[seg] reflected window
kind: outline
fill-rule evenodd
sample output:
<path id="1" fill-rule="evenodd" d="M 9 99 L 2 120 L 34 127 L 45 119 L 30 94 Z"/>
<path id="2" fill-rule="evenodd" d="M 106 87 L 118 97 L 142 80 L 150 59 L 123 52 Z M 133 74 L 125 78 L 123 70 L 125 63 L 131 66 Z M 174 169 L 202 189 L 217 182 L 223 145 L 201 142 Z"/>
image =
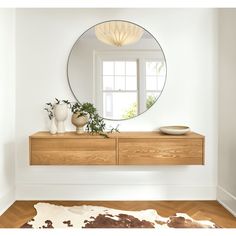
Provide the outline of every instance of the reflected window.
<path id="1" fill-rule="evenodd" d="M 115 52 L 104 52 L 104 54 L 101 52 L 97 55 L 96 68 L 97 73 L 95 79 L 96 97 L 95 101 L 100 101 L 96 104 L 103 117 L 110 119 L 126 119 L 134 117 L 141 113 L 142 113 L 152 106 L 160 95 L 165 83 L 165 63 L 163 57 L 158 57 L 158 52 L 147 52 L 143 51 L 138 53 L 126 52 L 119 53 Z"/>
<path id="2" fill-rule="evenodd" d="M 148 109 L 154 104 L 156 100 L 159 96 L 164 86 L 165 80 L 165 65 L 163 61 L 154 60 L 150 60 L 145 62 L 145 69 L 146 87 L 146 91 L 145 89 L 146 97 L 146 109 Z"/>
<path id="3" fill-rule="evenodd" d="M 137 115 L 137 104 L 138 100 L 137 93 L 138 93 L 137 88 L 137 61 L 102 61 L 102 76 L 103 92 L 102 90 L 103 96 L 103 116 L 112 119 L 116 117 L 122 117 L 124 120 L 128 114 L 132 116 L 132 117 Z M 132 115 L 129 111 L 132 106 Z"/>

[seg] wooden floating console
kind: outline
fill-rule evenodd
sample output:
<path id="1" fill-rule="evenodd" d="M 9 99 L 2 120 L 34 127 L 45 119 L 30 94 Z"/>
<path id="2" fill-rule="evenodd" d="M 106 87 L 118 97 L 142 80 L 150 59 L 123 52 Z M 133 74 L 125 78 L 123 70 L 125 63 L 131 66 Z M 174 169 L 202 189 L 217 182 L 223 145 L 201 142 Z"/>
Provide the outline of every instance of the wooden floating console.
<path id="1" fill-rule="evenodd" d="M 166 135 L 156 131 L 157 132 L 125 132 L 109 134 L 109 138 L 105 138 L 99 135 L 84 134 L 78 135 L 74 132 L 67 132 L 64 134 L 60 134 L 52 135 L 48 132 L 39 132 L 31 136 L 30 137 L 30 165 L 204 165 L 204 136 L 191 132 L 184 135 Z"/>

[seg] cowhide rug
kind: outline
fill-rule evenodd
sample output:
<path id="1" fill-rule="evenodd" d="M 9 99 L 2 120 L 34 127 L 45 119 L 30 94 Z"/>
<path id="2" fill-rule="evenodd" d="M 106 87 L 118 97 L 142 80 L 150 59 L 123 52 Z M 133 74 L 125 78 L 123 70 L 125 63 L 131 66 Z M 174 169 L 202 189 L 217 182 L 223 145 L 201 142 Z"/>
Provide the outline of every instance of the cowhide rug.
<path id="1" fill-rule="evenodd" d="M 65 228 L 69 227 L 80 228 L 218 228 L 212 221 L 198 221 L 194 220 L 186 214 L 180 213 L 176 213 L 175 215 L 167 217 L 162 217 L 157 214 L 156 210 L 151 209 L 138 211 L 127 211 L 97 206 L 93 206 L 87 205 L 68 207 L 55 205 L 47 203 L 38 203 L 34 206 L 38 214 L 34 218 L 22 226 L 21 228 Z"/>

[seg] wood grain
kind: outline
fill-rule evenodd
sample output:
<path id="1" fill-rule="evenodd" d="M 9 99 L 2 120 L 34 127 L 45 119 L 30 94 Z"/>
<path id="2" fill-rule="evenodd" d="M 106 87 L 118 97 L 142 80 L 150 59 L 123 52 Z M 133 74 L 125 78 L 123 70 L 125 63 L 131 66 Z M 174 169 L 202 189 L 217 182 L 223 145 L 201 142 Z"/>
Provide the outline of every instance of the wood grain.
<path id="1" fill-rule="evenodd" d="M 93 135 L 88 133 L 79 135 L 74 132 L 67 132 L 64 134 L 60 134 L 52 135 L 48 132 L 38 132 L 30 137 L 30 164 L 33 165 L 118 165 L 116 164 L 125 165 L 195 165 L 204 164 L 204 136 L 193 132 L 190 132 L 185 135 L 166 135 L 159 132 L 125 132 L 109 134 L 109 138 L 105 138 L 99 135 Z"/>
<path id="2" fill-rule="evenodd" d="M 35 138 L 31 138 L 31 157 L 30 161 L 31 165 L 105 165 L 116 165 L 116 139 L 68 139 L 47 138 L 41 139 Z"/>
<path id="3" fill-rule="evenodd" d="M 124 139 L 120 138 L 119 141 L 119 165 L 144 165 L 157 164 L 173 165 L 193 164 L 191 165 L 199 164 L 203 164 L 203 139 L 172 139 L 174 138 L 166 139 Z"/>
<path id="4" fill-rule="evenodd" d="M 33 151 L 32 153 L 31 164 L 36 165 L 115 165 L 116 163 L 116 152 L 114 151 L 61 151 Z"/>
<path id="5" fill-rule="evenodd" d="M 87 139 L 55 139 L 57 138 L 50 139 L 44 138 L 46 139 L 32 139 L 31 142 L 31 147 L 33 151 L 62 151 L 60 152 L 67 151 L 99 151 L 108 150 L 112 151 L 116 149 L 115 148 L 116 144 L 115 139 L 91 139 L 93 140 Z"/>
<path id="6" fill-rule="evenodd" d="M 123 210 L 136 210 L 155 209 L 160 216 L 167 217 L 173 215 L 176 213 L 186 213 L 191 217 L 196 220 L 211 220 L 219 226 L 223 228 L 236 228 L 236 218 L 230 213 L 222 206 L 216 201 L 40 201 L 41 202 L 47 202 L 58 205 L 69 206 L 91 205 L 108 207 Z M 36 212 L 33 206 L 39 201 L 16 201 L 0 218 L 0 228 L 18 228 L 36 215 Z"/>

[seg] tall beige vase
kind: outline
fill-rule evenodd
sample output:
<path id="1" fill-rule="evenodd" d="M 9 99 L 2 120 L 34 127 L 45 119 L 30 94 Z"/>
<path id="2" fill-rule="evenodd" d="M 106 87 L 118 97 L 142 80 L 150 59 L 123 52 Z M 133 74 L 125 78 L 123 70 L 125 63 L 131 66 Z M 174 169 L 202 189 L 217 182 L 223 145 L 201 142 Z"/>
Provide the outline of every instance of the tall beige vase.
<path id="1" fill-rule="evenodd" d="M 56 104 L 54 110 L 55 118 L 57 122 L 57 133 L 65 133 L 65 125 L 64 123 L 68 116 L 68 105 L 66 104 Z"/>

